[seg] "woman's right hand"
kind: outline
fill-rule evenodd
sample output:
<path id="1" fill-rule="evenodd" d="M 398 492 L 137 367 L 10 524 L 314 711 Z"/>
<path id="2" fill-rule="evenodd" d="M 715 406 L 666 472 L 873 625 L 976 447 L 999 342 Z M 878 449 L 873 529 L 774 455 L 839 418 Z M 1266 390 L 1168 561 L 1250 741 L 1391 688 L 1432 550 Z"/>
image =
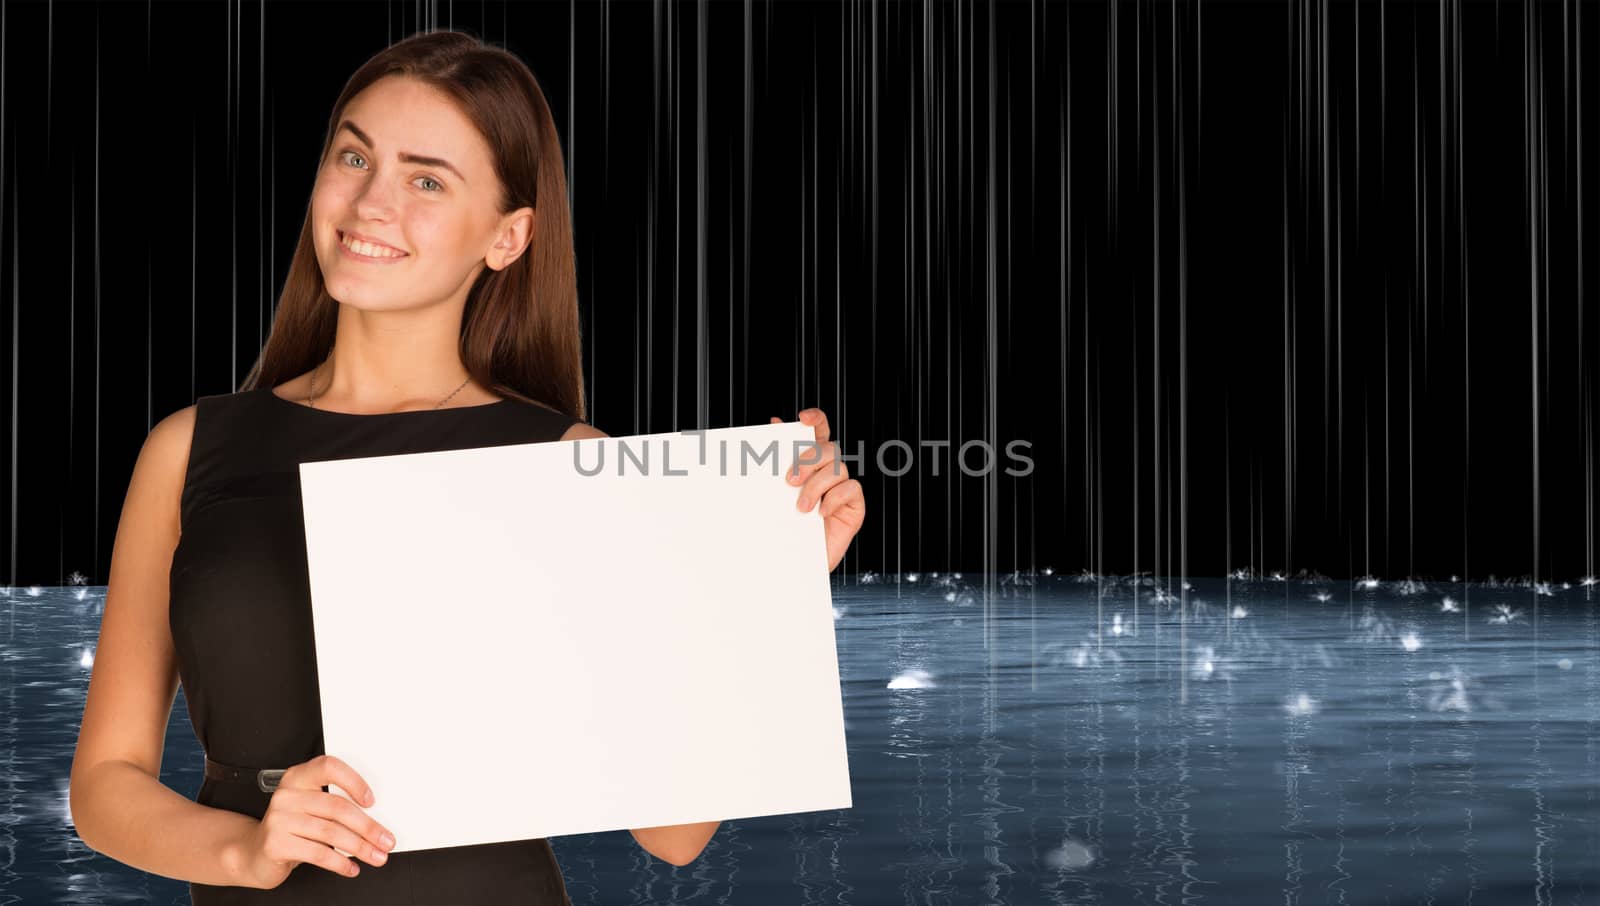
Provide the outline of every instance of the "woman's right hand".
<path id="1" fill-rule="evenodd" d="M 286 770 L 271 797 L 266 812 L 242 844 L 241 871 L 248 886 L 269 889 L 278 887 L 299 863 L 309 863 L 350 878 L 360 873 L 356 862 L 334 850 L 334 846 L 375 866 L 382 866 L 395 843 L 393 836 L 347 797 L 321 790 L 324 785 L 335 784 L 369 807 L 376 801 L 369 786 L 348 764 L 330 755 L 321 755 Z"/>

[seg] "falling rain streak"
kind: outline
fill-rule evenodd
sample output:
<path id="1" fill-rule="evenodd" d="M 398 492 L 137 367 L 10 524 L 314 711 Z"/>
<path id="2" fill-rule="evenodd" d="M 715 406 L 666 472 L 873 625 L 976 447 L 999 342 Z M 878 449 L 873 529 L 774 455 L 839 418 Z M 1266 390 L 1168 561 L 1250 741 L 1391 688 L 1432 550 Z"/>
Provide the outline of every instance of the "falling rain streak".
<path id="1" fill-rule="evenodd" d="M 963 3 L 386 4 L 318 7 L 327 27 L 308 30 L 298 4 L 75 6 L 69 24 L 50 2 L 0 6 L 0 209 L 7 210 L 11 302 L 7 581 L 57 583 L 74 569 L 105 583 L 112 537 L 139 442 L 154 422 L 205 394 L 234 390 L 264 341 L 310 187 L 310 157 L 332 89 L 372 49 L 417 29 L 463 27 L 524 54 L 556 103 L 575 218 L 590 418 L 613 435 L 754 422 L 820 405 L 875 506 L 841 572 L 972 569 L 990 602 L 1002 576 L 1024 569 L 1148 576 L 1187 613 L 1183 577 L 1222 574 L 1565 579 L 1596 573 L 1594 430 L 1596 329 L 1586 257 L 1592 191 L 1583 128 L 1592 119 L 1594 19 L 1580 4 L 1446 3 L 1424 5 Z M 962 474 L 953 458 L 969 440 L 997 449 L 1028 442 L 1034 474 Z M 919 451 L 914 469 L 890 476 L 877 452 L 894 439 Z"/>

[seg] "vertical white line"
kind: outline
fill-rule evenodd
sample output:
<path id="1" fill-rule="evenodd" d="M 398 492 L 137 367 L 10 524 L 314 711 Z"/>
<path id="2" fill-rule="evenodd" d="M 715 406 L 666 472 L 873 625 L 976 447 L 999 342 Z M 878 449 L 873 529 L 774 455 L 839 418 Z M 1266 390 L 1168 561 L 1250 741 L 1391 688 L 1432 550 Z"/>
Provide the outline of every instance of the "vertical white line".
<path id="1" fill-rule="evenodd" d="M 198 243 L 196 138 L 194 120 L 191 118 L 191 188 L 190 293 L 190 384 L 189 398 L 192 403 L 197 397 L 197 249 Z"/>
<path id="2" fill-rule="evenodd" d="M 267 253 L 264 248 L 270 241 L 270 226 L 266 243 L 262 242 L 259 231 L 256 245 L 257 257 L 257 339 L 255 348 L 258 360 L 260 350 L 264 347 L 269 319 L 270 295 L 272 287 L 270 259 L 263 256 Z M 266 1 L 262 0 L 258 8 L 258 84 L 257 88 L 258 112 L 257 132 L 255 146 L 262 149 L 266 144 L 265 63 L 266 52 L 265 33 L 266 28 L 265 17 Z M 266 168 L 258 155 L 256 163 L 257 183 L 257 202 L 256 211 L 258 224 L 263 207 Z"/>
<path id="3" fill-rule="evenodd" d="M 998 103 L 995 70 L 996 60 L 994 6 L 991 2 L 988 8 L 988 43 L 987 96 L 988 102 L 986 210 L 985 375 L 985 440 L 992 448 L 996 433 L 997 382 L 995 373 L 997 366 L 997 238 L 995 138 L 996 134 L 995 109 Z M 990 642 L 992 612 L 991 603 L 995 587 L 994 571 L 998 554 L 993 522 L 997 520 L 997 482 L 994 470 L 990 469 L 984 481 L 983 554 L 985 590 L 985 648 L 989 653 L 990 670 L 994 668 L 996 654 Z"/>
<path id="4" fill-rule="evenodd" d="M 230 3 L 227 8 L 228 12 L 227 70 L 225 84 L 228 161 L 228 180 L 230 199 L 230 308 L 231 317 L 229 389 L 238 388 L 238 257 L 237 240 L 238 236 L 237 211 L 237 115 L 238 69 L 236 45 L 238 41 L 238 26 L 236 22 L 235 3 Z"/>
<path id="5" fill-rule="evenodd" d="M 146 363 L 145 367 L 146 417 L 145 428 L 147 435 L 154 424 L 153 381 L 154 364 L 153 347 L 153 303 L 151 290 L 153 265 L 150 253 L 150 231 L 144 231 L 145 248 L 146 290 Z M 152 0 L 147 0 L 146 9 L 146 42 L 145 79 L 150 79 L 151 41 L 151 18 Z"/>
<path id="6" fill-rule="evenodd" d="M 1593 367 L 1584 345 L 1587 335 L 1584 328 L 1584 267 L 1585 263 L 1584 242 L 1583 135 L 1582 69 L 1581 12 L 1583 6 L 1577 6 L 1575 30 L 1580 39 L 1576 53 L 1576 106 L 1577 112 L 1576 141 L 1577 224 L 1576 239 L 1578 333 L 1580 346 L 1581 404 L 1584 412 L 1585 488 L 1585 576 L 1594 577 L 1596 572 L 1595 516 L 1592 437 L 1594 390 L 1589 375 Z"/>
<path id="7" fill-rule="evenodd" d="M 1533 580 L 1537 583 L 1539 576 L 1539 423 L 1538 400 L 1538 271 L 1537 266 L 1539 235 L 1535 189 L 1538 161 L 1533 145 L 1535 138 L 1531 105 L 1533 91 L 1532 76 L 1536 63 L 1532 47 L 1534 27 L 1531 8 L 1525 8 L 1524 15 L 1524 176 L 1526 232 L 1529 238 L 1530 344 L 1530 396 L 1533 488 L 1532 495 Z"/>
<path id="8" fill-rule="evenodd" d="M 11 407 L 10 544 L 8 585 L 15 585 L 17 581 L 17 570 L 19 447 L 20 320 L 20 297 L 14 291 L 12 301 L 12 327 L 13 345 L 11 377 L 12 396 Z M 5 172 L 5 79 L 6 67 L 5 48 L 7 41 L 5 4 L 0 4 L 0 210 L 4 205 Z M 13 242 L 15 238 L 16 225 L 13 219 Z M 14 620 L 10 626 L 14 632 Z"/>
<path id="9" fill-rule="evenodd" d="M 100 251 L 100 44 L 99 15 L 97 10 L 96 19 L 94 149 L 94 213 L 93 220 L 94 270 L 93 289 L 94 297 L 95 375 L 94 460 L 93 527 L 93 562 L 98 570 L 99 560 L 98 552 L 100 504 L 100 471 L 99 460 L 100 444 L 101 366 L 102 362 L 101 347 L 100 314 L 101 308 Z"/>
<path id="10" fill-rule="evenodd" d="M 1455 71 L 1457 207 L 1459 220 L 1458 237 L 1458 273 L 1461 289 L 1461 307 L 1463 322 L 1463 413 L 1462 534 L 1461 587 L 1464 639 L 1470 641 L 1470 565 L 1468 548 L 1470 536 L 1470 511 L 1469 506 L 1471 437 L 1470 432 L 1470 290 L 1468 279 L 1466 242 L 1468 234 L 1464 190 L 1464 111 L 1460 44 L 1461 22 L 1459 15 L 1455 18 L 1453 39 L 1457 49 L 1454 59 Z"/>
<path id="11" fill-rule="evenodd" d="M 1150 218 L 1154 223 L 1150 256 L 1150 310 L 1156 326 L 1150 335 L 1150 384 L 1154 398 L 1150 404 L 1150 422 L 1154 428 L 1154 438 L 1150 447 L 1150 473 L 1152 477 L 1150 501 L 1150 525 L 1155 535 L 1155 572 L 1164 578 L 1171 578 L 1173 567 L 1171 551 L 1166 551 L 1166 560 L 1162 559 L 1162 542 L 1171 524 L 1171 519 L 1162 519 L 1162 505 L 1171 495 L 1171 488 L 1163 482 L 1162 467 L 1166 464 L 1162 454 L 1162 119 L 1159 114 L 1149 118 L 1156 131 L 1149 144 L 1154 148 L 1154 159 L 1150 164 Z M 1134 113 L 1136 136 L 1141 136 L 1144 129 L 1144 92 L 1139 82 L 1133 95 L 1139 100 Z M 1142 52 L 1142 39 L 1138 33 L 1139 17 L 1134 15 L 1134 48 Z M 1141 155 L 1144 145 L 1137 137 L 1134 144 Z M 1134 70 L 1141 70 L 1136 53 Z M 1162 591 L 1168 591 L 1168 584 L 1162 583 Z"/>
<path id="12" fill-rule="evenodd" d="M 1323 398 L 1322 451 L 1322 477 L 1323 481 L 1322 510 L 1326 512 L 1328 500 L 1328 472 L 1330 361 L 1331 325 L 1330 321 L 1331 283 L 1329 166 L 1327 12 L 1327 0 L 1323 0 L 1319 5 L 1318 89 L 1319 141 L 1320 146 L 1319 161 L 1321 178 L 1322 264 L 1323 359 L 1322 394 Z"/>
<path id="13" fill-rule="evenodd" d="M 672 280 L 671 285 L 672 312 L 671 349 L 671 426 L 674 431 L 682 428 L 679 416 L 681 367 L 680 362 L 681 346 L 679 334 L 680 306 L 681 230 L 677 228 L 681 207 L 681 160 L 678 151 L 679 122 L 678 101 L 678 68 L 676 64 L 676 36 L 674 27 L 676 7 L 668 5 L 667 22 L 668 29 L 667 52 L 668 84 L 668 110 L 671 158 L 673 177 L 673 202 L 671 206 L 673 217 L 673 251 L 671 261 Z"/>
<path id="14" fill-rule="evenodd" d="M 707 16 L 705 0 L 700 0 L 696 5 L 696 213 L 696 340 L 696 428 L 704 430 L 710 426 L 709 399 L 709 328 L 706 277 L 706 200 L 708 193 L 706 159 L 707 155 L 706 116 L 706 64 Z"/>
<path id="15" fill-rule="evenodd" d="M 751 207 L 753 159 L 753 134 L 755 113 L 753 75 L 753 38 L 752 34 L 753 12 L 750 0 L 746 0 L 743 33 L 744 44 L 743 69 L 744 108 L 742 170 L 742 211 L 743 215 L 742 244 L 742 278 L 743 290 L 741 294 L 743 338 L 740 347 L 742 373 L 740 383 L 734 384 L 731 371 L 731 349 L 730 354 L 730 387 L 748 388 L 748 358 L 749 354 Z M 730 391 L 729 404 L 729 424 L 743 424 L 748 422 L 748 392 L 741 401 L 741 416 L 738 422 L 734 421 L 732 395 Z"/>
<path id="16" fill-rule="evenodd" d="M 72 493 L 73 479 L 75 472 L 75 392 L 76 304 L 76 178 L 75 157 L 69 164 L 69 221 L 68 240 L 69 256 L 67 297 L 69 325 L 67 366 L 68 404 L 67 484 L 66 493 L 58 503 L 58 571 L 64 572 L 66 508 L 74 498 Z M 19 357 L 14 346 L 13 360 L 14 366 Z M 91 563 L 90 574 L 96 572 L 97 566 Z M 13 524 L 13 539 L 17 535 Z M 12 500 L 16 499 L 14 486 Z M 0 36 L 0 45 L 5 40 Z M 15 442 L 15 428 L 12 436 Z M 13 388 L 17 384 L 14 377 Z M 17 462 L 14 454 L 12 462 Z"/>
<path id="17" fill-rule="evenodd" d="M 1283 506 L 1284 572 L 1288 573 L 1292 559 L 1290 555 L 1292 516 L 1292 500 L 1291 421 L 1291 314 L 1289 280 L 1290 258 L 1289 228 L 1288 223 L 1287 160 L 1288 150 L 1285 142 L 1282 148 L 1283 157 L 1280 182 L 1281 198 L 1282 311 L 1282 338 L 1284 461 L 1284 499 Z"/>
<path id="18" fill-rule="evenodd" d="M 1171 75 L 1173 109 L 1176 125 L 1172 136 L 1176 151 L 1178 217 L 1177 221 L 1178 267 L 1177 285 L 1179 304 L 1179 516 L 1180 554 L 1179 559 L 1180 591 L 1180 704 L 1187 704 L 1187 580 L 1189 576 L 1187 561 L 1188 492 L 1187 473 L 1187 392 L 1186 259 L 1186 193 L 1183 97 L 1178 84 L 1179 59 L 1176 38 L 1176 3 L 1171 8 Z"/>

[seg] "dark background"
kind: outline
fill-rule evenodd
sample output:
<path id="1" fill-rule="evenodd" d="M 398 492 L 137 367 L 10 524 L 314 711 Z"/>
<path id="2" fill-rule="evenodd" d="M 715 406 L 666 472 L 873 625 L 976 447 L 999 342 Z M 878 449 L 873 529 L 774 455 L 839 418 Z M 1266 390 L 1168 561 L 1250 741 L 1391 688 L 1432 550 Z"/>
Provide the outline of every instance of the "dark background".
<path id="1" fill-rule="evenodd" d="M 1201 576 L 1233 570 L 1576 581 L 1595 572 L 1595 63 L 1599 10 L 1580 3 L 724 3 L 5 3 L 0 9 L 0 278 L 8 419 L 0 548 L 11 584 L 104 583 L 127 480 L 149 427 L 199 396 L 236 390 L 264 342 L 293 241 L 304 219 L 325 119 L 345 78 L 387 43 L 425 27 L 465 29 L 519 53 L 540 79 L 561 130 L 574 212 L 591 422 L 613 435 L 756 423 L 820 405 L 849 453 L 861 443 L 869 517 L 840 571 L 1043 569 Z M 927 448 L 903 477 L 886 476 L 875 455 L 887 441 L 991 444 L 998 456 L 989 474 L 964 476 Z M 1026 440 L 1033 473 L 1008 476 L 1005 444 Z"/>

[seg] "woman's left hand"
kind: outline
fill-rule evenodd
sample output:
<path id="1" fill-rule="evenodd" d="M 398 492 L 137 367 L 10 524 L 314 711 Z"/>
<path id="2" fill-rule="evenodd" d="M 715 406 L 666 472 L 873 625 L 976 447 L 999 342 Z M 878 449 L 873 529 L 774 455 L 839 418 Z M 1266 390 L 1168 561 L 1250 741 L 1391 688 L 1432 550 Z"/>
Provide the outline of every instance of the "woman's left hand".
<path id="1" fill-rule="evenodd" d="M 829 424 L 821 409 L 811 408 L 798 412 L 798 420 L 815 428 L 816 452 L 819 458 L 808 449 L 788 472 L 790 483 L 800 488 L 796 506 L 803 512 L 808 512 L 820 503 L 820 512 L 824 522 L 829 572 L 838 566 L 851 540 L 864 523 L 865 501 L 860 481 L 849 477 L 845 463 L 838 458 L 838 444 L 829 440 Z M 782 423 L 778 417 L 772 417 L 771 423 Z"/>

